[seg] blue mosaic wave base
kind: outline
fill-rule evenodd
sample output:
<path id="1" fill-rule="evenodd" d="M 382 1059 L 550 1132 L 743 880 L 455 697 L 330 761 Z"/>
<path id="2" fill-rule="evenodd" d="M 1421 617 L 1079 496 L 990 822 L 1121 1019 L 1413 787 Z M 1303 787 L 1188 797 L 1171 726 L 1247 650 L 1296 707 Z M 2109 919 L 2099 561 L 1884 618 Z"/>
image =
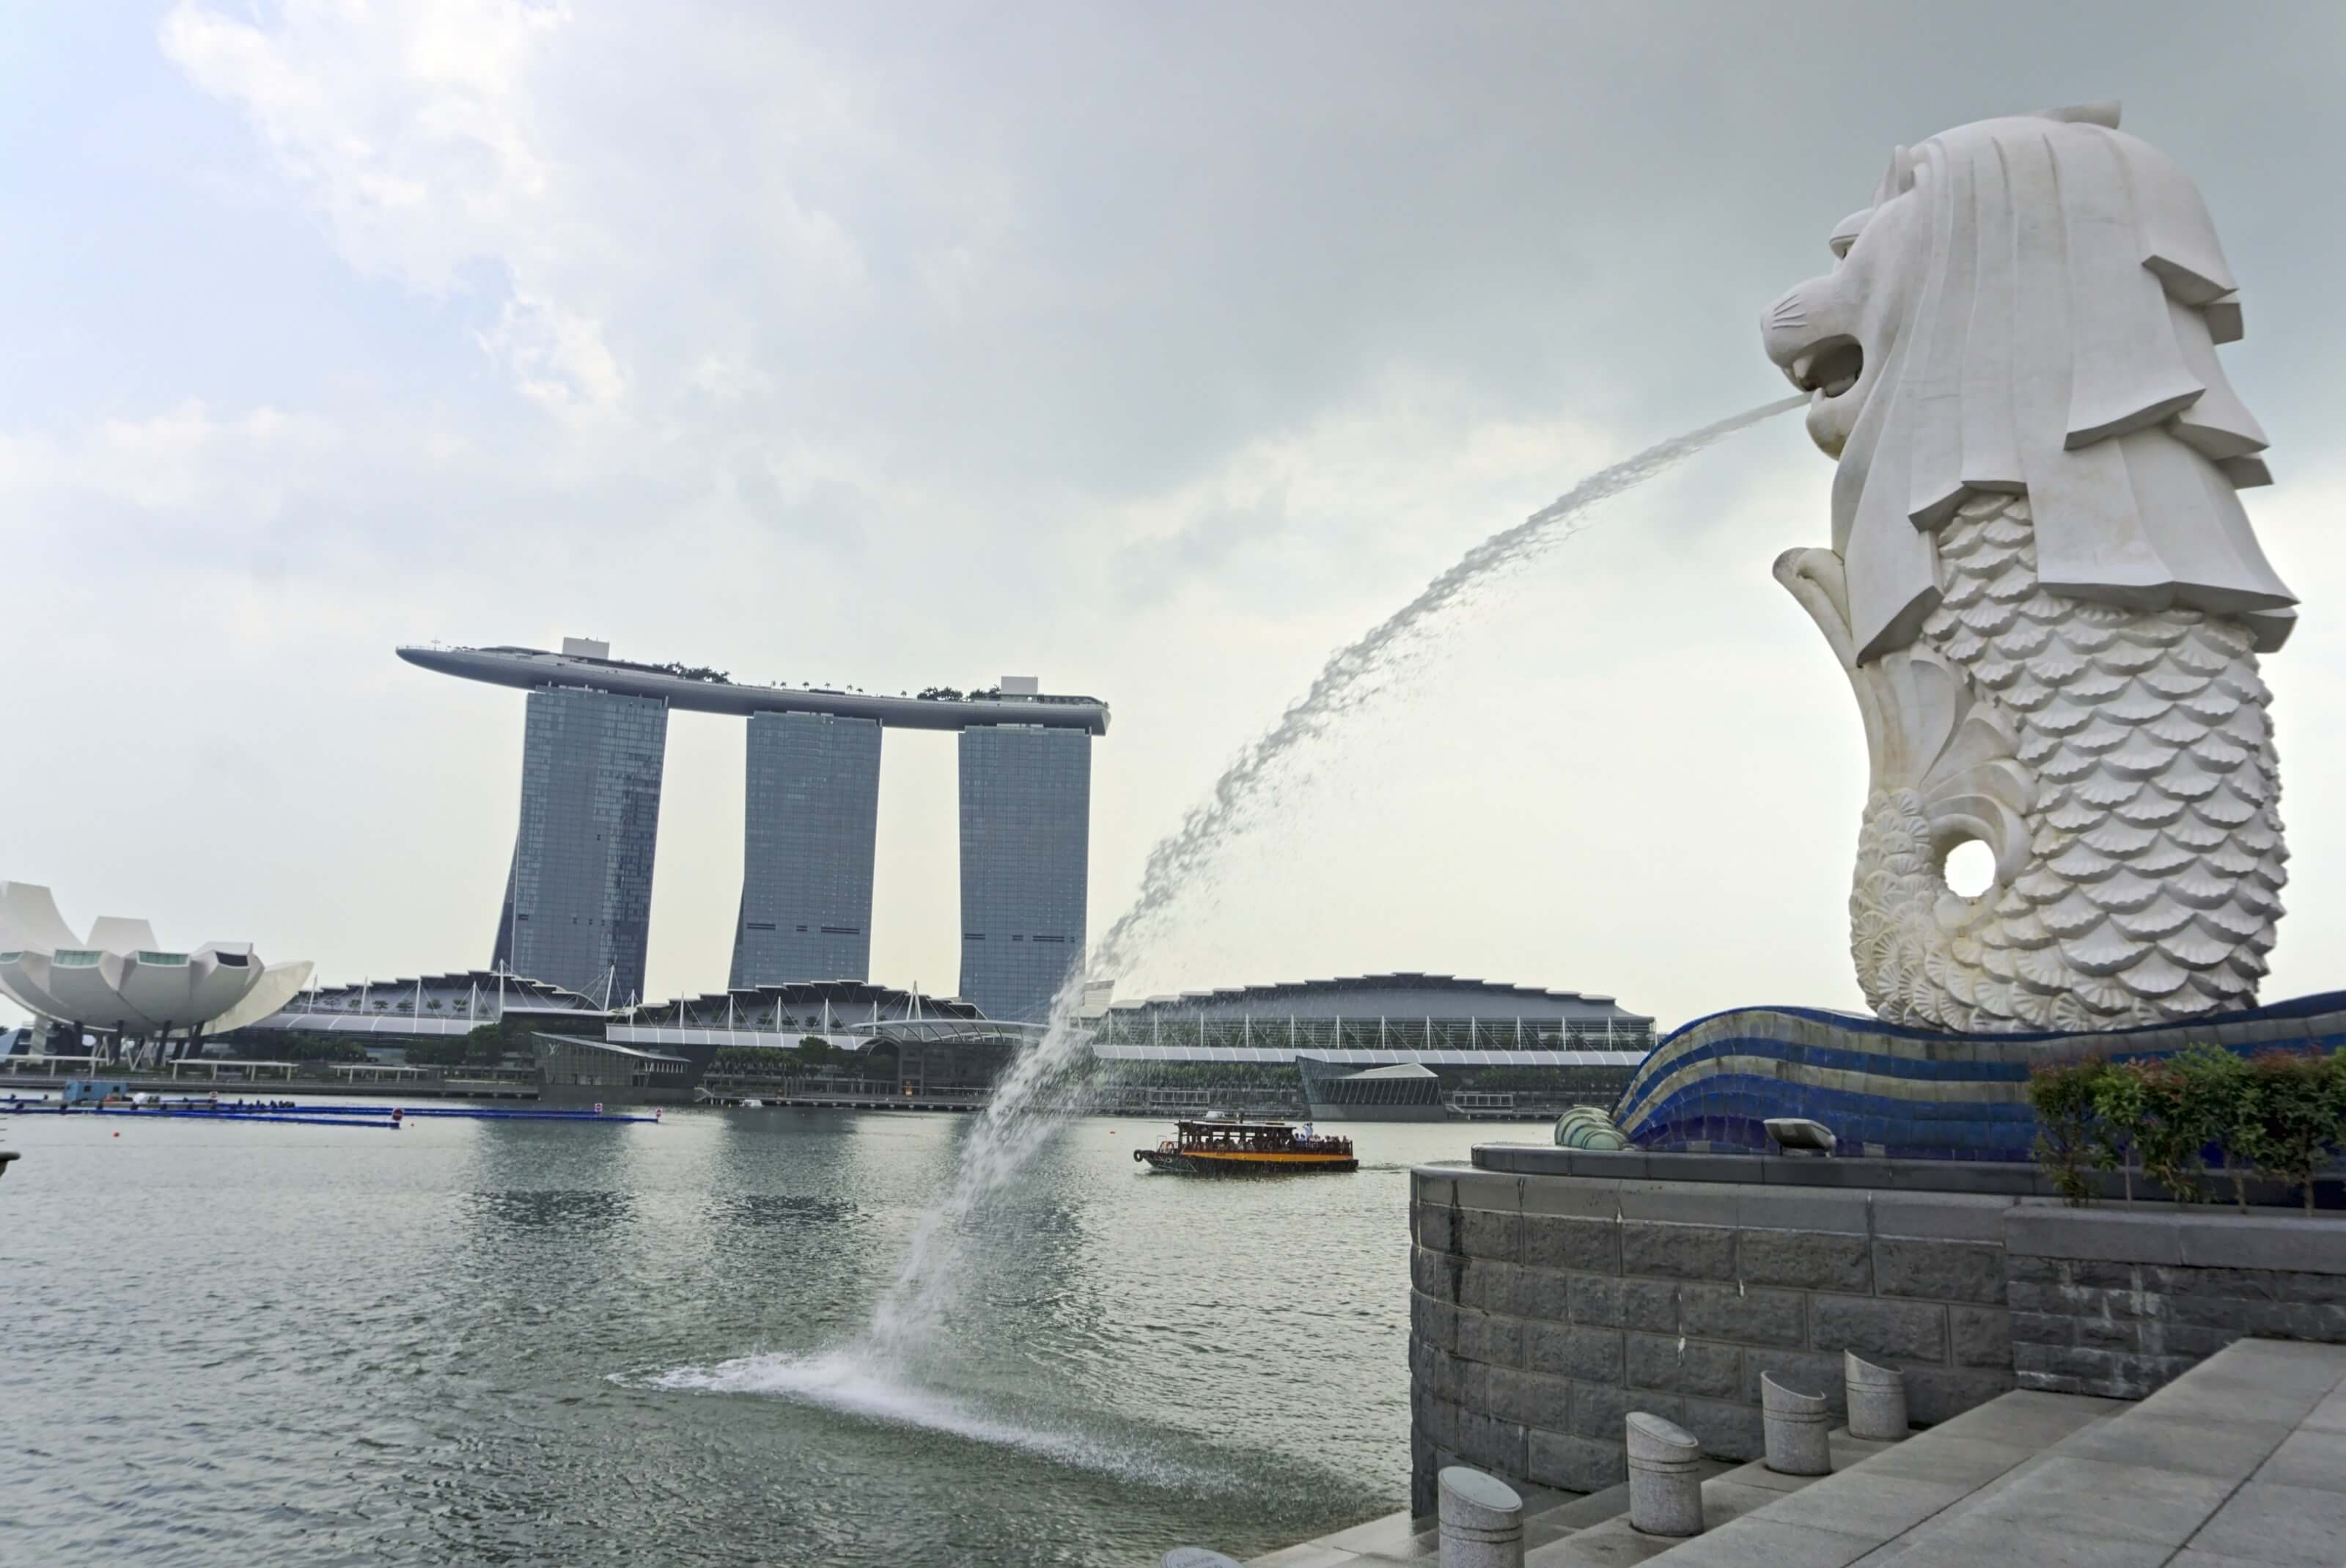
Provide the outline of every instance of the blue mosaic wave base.
<path id="1" fill-rule="evenodd" d="M 1655 1151 L 1769 1151 L 1765 1119 L 1790 1116 L 1811 1118 L 1833 1129 L 1843 1154 L 1930 1159 L 2026 1161 L 2036 1131 L 2025 1090 L 2032 1064 L 2099 1054 L 2115 1061 L 2162 1056 L 2204 1042 L 2246 1054 L 2274 1047 L 2334 1050 L 2346 1044 L 2346 993 L 2331 993 L 2182 1023 L 2102 1032 L 1988 1034 L 1942 1033 L 1817 1008 L 1759 1007 L 1732 1010 L 1692 1022 L 1666 1036 L 1635 1075 L 1615 1110 L 1616 1122 L 1635 1145 Z"/>

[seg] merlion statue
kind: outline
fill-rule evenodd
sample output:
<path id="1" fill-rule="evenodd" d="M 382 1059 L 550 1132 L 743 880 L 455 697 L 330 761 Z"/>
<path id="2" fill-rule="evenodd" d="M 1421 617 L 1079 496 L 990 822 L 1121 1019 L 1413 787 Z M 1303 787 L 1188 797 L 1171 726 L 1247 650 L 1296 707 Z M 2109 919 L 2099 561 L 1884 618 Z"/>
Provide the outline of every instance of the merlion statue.
<path id="1" fill-rule="evenodd" d="M 1866 999 L 1884 1020 L 1959 1032 L 2084 1031 L 2250 1006 L 2273 942 L 2285 874 L 2277 764 L 2258 660 L 2289 636 L 2295 600 L 2261 553 L 2236 490 L 2268 483 L 2262 431 L 2227 383 L 2214 349 L 2242 332 L 2237 289 L 2195 184 L 2159 151 L 2117 130 L 2116 106 L 2099 105 L 1965 125 L 1895 153 L 1872 203 L 1832 231 L 1833 270 L 1791 289 L 1764 317 L 1766 351 L 1811 399 L 1808 430 L 1837 463 L 1831 548 L 1787 552 L 1774 571 L 1821 626 L 1851 680 L 1870 745 L 1872 779 L 1851 900 L 1853 955 Z M 1968 899 L 1947 886 L 1945 856 L 1969 840 L 1994 851 L 1994 883 Z"/>

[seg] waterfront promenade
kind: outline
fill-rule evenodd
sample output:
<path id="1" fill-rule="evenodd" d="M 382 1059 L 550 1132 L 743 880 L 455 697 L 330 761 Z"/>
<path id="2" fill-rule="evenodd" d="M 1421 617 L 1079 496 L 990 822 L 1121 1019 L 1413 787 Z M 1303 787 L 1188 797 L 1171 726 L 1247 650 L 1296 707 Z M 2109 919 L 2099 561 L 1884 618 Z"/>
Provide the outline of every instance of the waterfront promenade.
<path id="1" fill-rule="evenodd" d="M 2002 1562 L 2078 1568 L 2334 1568 L 2346 1546 L 2346 1346 L 2244 1339 L 2141 1402 L 2016 1390 L 1897 1443 L 1864 1443 L 1840 1431 L 1831 1437 L 1833 1474 L 1814 1478 L 1778 1475 L 1758 1461 L 1732 1468 L 1717 1462 L 1703 1485 L 1704 1533 L 1684 1540 L 1640 1533 L 1627 1523 L 1626 1485 L 1580 1498 L 1527 1489 L 1525 1568 L 1966 1568 Z M 1401 1513 L 1253 1559 L 1249 1568 L 1394 1568 L 1439 1561 L 1434 1519 Z"/>

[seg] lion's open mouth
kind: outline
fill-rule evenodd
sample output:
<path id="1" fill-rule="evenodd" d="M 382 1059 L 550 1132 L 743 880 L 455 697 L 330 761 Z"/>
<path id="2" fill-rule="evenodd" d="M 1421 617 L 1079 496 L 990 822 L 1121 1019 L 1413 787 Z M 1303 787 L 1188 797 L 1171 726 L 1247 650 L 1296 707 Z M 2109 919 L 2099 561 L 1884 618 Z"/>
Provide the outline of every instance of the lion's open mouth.
<path id="1" fill-rule="evenodd" d="M 1853 337 L 1841 336 L 1830 339 L 1794 360 L 1785 372 L 1794 386 L 1806 392 L 1821 392 L 1827 399 L 1837 398 L 1851 389 L 1861 377 L 1864 364 L 1862 348 Z"/>

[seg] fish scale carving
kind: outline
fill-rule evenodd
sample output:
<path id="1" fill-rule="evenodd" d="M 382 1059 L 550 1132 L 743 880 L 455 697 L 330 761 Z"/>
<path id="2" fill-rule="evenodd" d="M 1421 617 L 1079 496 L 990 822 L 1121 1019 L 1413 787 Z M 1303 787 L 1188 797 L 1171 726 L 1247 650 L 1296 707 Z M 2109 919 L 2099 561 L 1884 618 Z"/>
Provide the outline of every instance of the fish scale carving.
<path id="1" fill-rule="evenodd" d="M 1888 1020 L 1957 1031 L 2080 1030 L 2163 1021 L 2249 1004 L 2267 969 L 2286 877 L 2277 760 L 2251 633 L 2239 622 L 2188 608 L 2140 612 L 2055 596 L 2040 586 L 2025 497 L 1976 494 L 1957 509 L 1937 542 L 1945 597 L 1924 623 L 1912 656 L 1955 670 L 1973 710 L 2007 738 L 2012 762 L 2033 775 L 2020 823 L 2026 860 L 1975 900 L 1952 894 L 1943 879 L 1944 851 L 1956 838 L 1926 779 L 1877 790 L 1867 806 L 1851 900 L 1852 947 L 1867 1001 Z"/>

